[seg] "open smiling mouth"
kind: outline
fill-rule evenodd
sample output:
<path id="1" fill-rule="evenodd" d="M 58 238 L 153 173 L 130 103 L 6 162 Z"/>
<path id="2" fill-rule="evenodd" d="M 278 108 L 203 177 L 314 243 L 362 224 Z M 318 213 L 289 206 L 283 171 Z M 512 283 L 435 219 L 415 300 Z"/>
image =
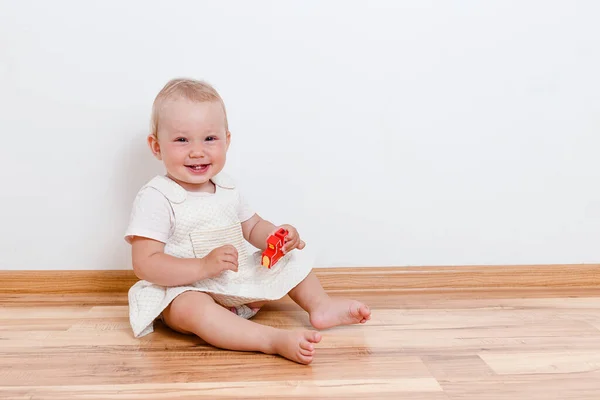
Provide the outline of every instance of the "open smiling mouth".
<path id="1" fill-rule="evenodd" d="M 211 164 L 195 164 L 193 165 L 186 165 L 186 168 L 194 173 L 201 173 L 206 172 L 206 171 L 210 165 Z"/>

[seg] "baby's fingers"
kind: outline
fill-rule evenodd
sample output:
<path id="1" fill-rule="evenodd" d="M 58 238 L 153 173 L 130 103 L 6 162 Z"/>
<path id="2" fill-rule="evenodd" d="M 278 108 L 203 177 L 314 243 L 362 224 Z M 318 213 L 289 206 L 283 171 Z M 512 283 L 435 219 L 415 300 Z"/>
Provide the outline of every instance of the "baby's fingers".
<path id="1" fill-rule="evenodd" d="M 294 238 L 287 242 L 283 247 L 283 252 L 286 253 L 292 250 L 298 246 L 299 239 L 298 238 Z"/>
<path id="2" fill-rule="evenodd" d="M 221 247 L 221 251 L 225 254 L 230 255 L 237 257 L 238 255 L 237 249 L 232 245 L 225 245 Z"/>
<path id="3" fill-rule="evenodd" d="M 227 255 L 226 255 L 223 260 L 223 264 L 226 269 L 231 270 L 237 272 L 238 270 L 238 261 L 237 256 Z"/>
<path id="4" fill-rule="evenodd" d="M 285 238 L 285 242 L 292 241 L 297 238 L 297 233 L 295 230 L 291 229 L 288 232 L 288 233 Z"/>
<path id="5" fill-rule="evenodd" d="M 299 238 L 295 240 L 293 246 L 290 250 L 296 248 L 300 250 L 302 250 L 305 246 L 305 242 L 301 240 Z"/>

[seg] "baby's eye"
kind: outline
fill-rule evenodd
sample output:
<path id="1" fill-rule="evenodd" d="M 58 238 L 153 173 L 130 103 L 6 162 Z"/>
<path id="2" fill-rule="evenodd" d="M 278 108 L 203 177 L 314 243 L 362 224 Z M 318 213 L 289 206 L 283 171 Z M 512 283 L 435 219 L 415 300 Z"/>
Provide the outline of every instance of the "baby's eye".
<path id="1" fill-rule="evenodd" d="M 213 141 L 217 139 L 217 137 L 215 136 L 210 136 L 206 138 L 206 141 Z"/>
<path id="2" fill-rule="evenodd" d="M 177 142 L 186 142 L 187 140 L 186 138 L 180 137 L 174 140 Z"/>

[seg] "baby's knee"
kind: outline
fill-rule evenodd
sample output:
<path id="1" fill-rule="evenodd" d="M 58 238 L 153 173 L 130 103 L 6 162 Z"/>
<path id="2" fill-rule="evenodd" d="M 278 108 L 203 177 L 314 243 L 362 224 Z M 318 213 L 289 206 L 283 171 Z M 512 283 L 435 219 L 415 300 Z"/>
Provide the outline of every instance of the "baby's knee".
<path id="1" fill-rule="evenodd" d="M 177 316 L 185 316 L 189 315 L 193 312 L 197 312 L 198 310 L 202 310 L 203 306 L 214 303 L 213 298 L 206 293 L 194 291 L 186 291 L 175 298 L 171 303 L 169 307 L 171 308 L 171 313 Z"/>
<path id="2" fill-rule="evenodd" d="M 163 319 L 166 324 L 177 331 L 188 334 L 190 332 L 185 328 L 188 324 L 189 317 L 202 311 L 204 305 L 209 305 L 215 301 L 206 293 L 191 291 L 187 291 L 176 297 L 163 312 Z"/>

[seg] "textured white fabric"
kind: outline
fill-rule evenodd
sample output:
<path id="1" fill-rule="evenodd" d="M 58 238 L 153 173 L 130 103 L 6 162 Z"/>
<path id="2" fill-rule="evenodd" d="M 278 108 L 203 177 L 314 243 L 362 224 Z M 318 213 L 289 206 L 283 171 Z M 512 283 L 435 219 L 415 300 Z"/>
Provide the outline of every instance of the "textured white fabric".
<path id="1" fill-rule="evenodd" d="M 132 236 L 138 236 L 145 237 L 165 243 L 174 232 L 175 224 L 175 216 L 171 205 L 165 196 L 159 191 L 152 187 L 145 187 L 138 192 L 134 201 L 128 227 L 125 233 L 125 240 L 130 244 Z M 243 222 L 249 219 L 254 215 L 254 211 L 241 195 L 237 211 L 240 222 Z M 187 196 L 201 197 L 210 195 L 209 193 L 201 192 L 187 192 Z"/>
<path id="2" fill-rule="evenodd" d="M 165 243 L 165 253 L 178 257 L 193 258 L 203 257 L 215 248 L 227 244 L 235 246 L 239 253 L 238 272 L 225 271 L 217 277 L 196 282 L 189 286 L 165 287 L 141 280 L 129 289 L 130 321 L 135 336 L 140 337 L 153 331 L 153 322 L 175 297 L 188 290 L 207 292 L 220 304 L 227 307 L 236 307 L 246 319 L 254 315 L 245 305 L 250 302 L 280 299 L 307 276 L 312 268 L 312 263 L 303 257 L 303 253 L 295 250 L 282 257 L 270 270 L 260 264 L 261 252 L 248 253 L 245 239 L 242 234 L 241 223 L 238 212 L 241 199 L 233 181 L 225 175 L 219 175 L 212 180 L 216 185 L 216 193 L 205 196 L 191 196 L 177 183 L 165 176 L 157 176 L 141 189 L 152 188 L 160 192 L 168 201 L 174 215 L 174 230 Z"/>

